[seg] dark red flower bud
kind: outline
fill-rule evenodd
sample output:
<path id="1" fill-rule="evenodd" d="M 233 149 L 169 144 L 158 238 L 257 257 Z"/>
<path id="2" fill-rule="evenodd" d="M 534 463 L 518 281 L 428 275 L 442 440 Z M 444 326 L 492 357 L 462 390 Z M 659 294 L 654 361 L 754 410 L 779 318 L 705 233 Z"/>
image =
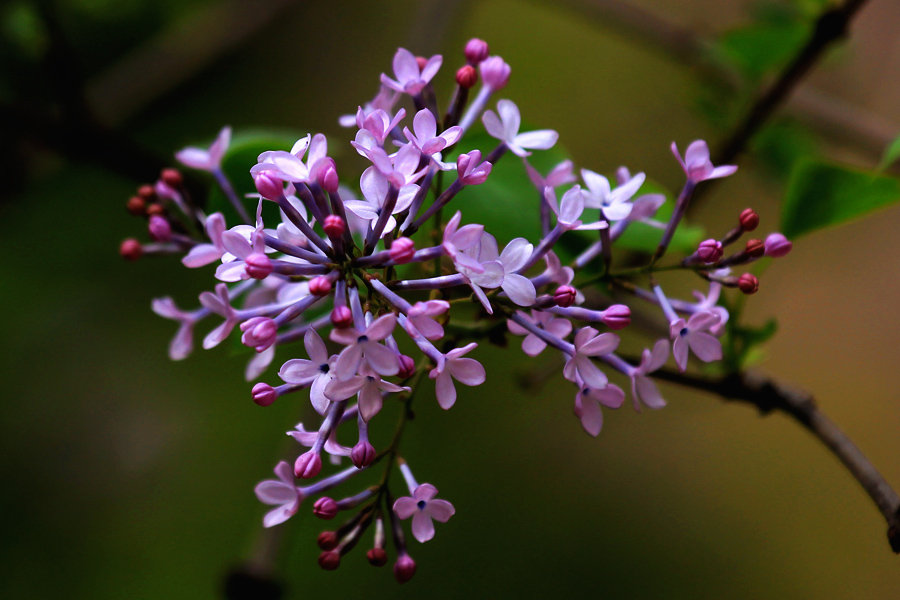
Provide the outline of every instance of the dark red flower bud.
<path id="1" fill-rule="evenodd" d="M 311 450 L 297 457 L 294 466 L 294 472 L 297 477 L 307 479 L 313 478 L 321 472 L 322 463 L 321 458 L 318 453 Z"/>
<path id="2" fill-rule="evenodd" d="M 743 273 L 738 279 L 738 288 L 745 294 L 753 294 L 757 292 L 759 287 L 759 282 L 757 277 L 749 273 Z"/>
<path id="3" fill-rule="evenodd" d="M 316 296 L 325 296 L 331 291 L 332 287 L 331 281 L 326 276 L 317 276 L 309 281 L 309 289 L 310 293 Z"/>
<path id="4" fill-rule="evenodd" d="M 160 178 L 165 184 L 171 188 L 176 190 L 181 188 L 183 184 L 183 178 L 181 173 L 177 169 L 171 168 L 167 168 L 162 170 Z"/>
<path id="5" fill-rule="evenodd" d="M 353 323 L 352 313 L 348 307 L 344 306 L 339 306 L 334 308 L 331 314 L 331 323 L 337 328 L 345 328 L 350 327 Z"/>
<path id="6" fill-rule="evenodd" d="M 346 223 L 339 215 L 327 215 L 323 222 L 323 228 L 327 235 L 332 238 L 338 238 L 343 234 L 346 229 Z"/>
<path id="7" fill-rule="evenodd" d="M 320 554 L 318 558 L 318 563 L 321 568 L 329 571 L 337 569 L 340 564 L 340 554 L 336 551 L 332 550 L 330 551 L 325 551 Z"/>
<path id="8" fill-rule="evenodd" d="M 164 215 L 165 209 L 161 204 L 157 203 L 152 203 L 147 206 L 145 213 L 149 216 L 160 215 Z"/>
<path id="9" fill-rule="evenodd" d="M 339 541 L 336 532 L 332 531 L 323 531 L 318 535 L 317 542 L 318 546 L 323 550 L 332 550 L 337 546 Z"/>
<path id="10" fill-rule="evenodd" d="M 764 255 L 765 251 L 765 247 L 764 242 L 758 239 L 751 239 L 747 241 L 744 252 L 749 256 L 754 258 L 758 258 Z"/>
<path id="11" fill-rule="evenodd" d="M 139 187 L 137 191 L 137 195 L 142 198 L 146 201 L 152 201 L 156 196 L 155 191 L 152 185 L 146 184 Z"/>
<path id="12" fill-rule="evenodd" d="M 415 372 L 415 362 L 410 356 L 399 354 L 398 361 L 400 365 L 400 369 L 397 375 L 402 379 L 410 378 Z"/>
<path id="13" fill-rule="evenodd" d="M 622 329 L 628 326 L 631 321 L 631 312 L 629 307 L 625 305 L 617 304 L 609 307 L 603 313 L 602 322 L 611 329 L 616 330 Z"/>
<path id="14" fill-rule="evenodd" d="M 458 85 L 463 88 L 470 89 L 478 82 L 478 71 L 471 65 L 465 65 L 458 70 L 455 78 Z"/>
<path id="15" fill-rule="evenodd" d="M 142 198 L 138 196 L 132 196 L 126 204 L 126 208 L 130 214 L 137 216 L 144 215 L 146 210 L 146 201 Z"/>
<path id="16" fill-rule="evenodd" d="M 752 208 L 747 208 L 740 213 L 739 220 L 741 228 L 746 232 L 752 231 L 758 227 L 759 221 L 759 215 Z"/>
<path id="17" fill-rule="evenodd" d="M 429 60 L 425 57 L 421 56 L 416 56 L 416 62 L 418 67 L 420 71 L 425 67 L 428 61 Z"/>
<path id="18" fill-rule="evenodd" d="M 131 261 L 136 261 L 143 255 L 143 248 L 139 241 L 133 238 L 123 240 L 120 246 L 119 253 L 125 259 Z"/>
<path id="19" fill-rule="evenodd" d="M 380 567 L 385 565 L 387 561 L 387 555 L 386 551 L 382 548 L 376 548 L 371 549 L 367 551 L 366 556 L 370 564 L 377 567 Z"/>
<path id="20" fill-rule="evenodd" d="M 372 464 L 376 456 L 375 448 L 367 441 L 360 441 L 355 445 L 351 451 L 351 459 L 353 463 L 357 468 L 361 469 Z"/>

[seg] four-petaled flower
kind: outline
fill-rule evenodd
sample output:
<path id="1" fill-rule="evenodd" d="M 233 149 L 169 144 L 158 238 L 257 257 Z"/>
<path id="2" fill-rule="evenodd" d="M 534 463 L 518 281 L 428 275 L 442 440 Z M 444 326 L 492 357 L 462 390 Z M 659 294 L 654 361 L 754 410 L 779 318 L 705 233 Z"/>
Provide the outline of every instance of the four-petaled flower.
<path id="1" fill-rule="evenodd" d="M 330 401 L 325 392 L 325 388 L 334 378 L 334 369 L 336 357 L 329 355 L 323 341 L 314 329 L 309 328 L 304 336 L 304 344 L 310 359 L 292 359 L 285 362 L 279 371 L 278 375 L 285 383 L 310 385 L 310 396 L 311 404 L 319 414 L 325 414 Z"/>
<path id="2" fill-rule="evenodd" d="M 656 342 L 652 350 L 644 349 L 639 366 L 635 368 L 631 375 L 631 386 L 634 409 L 640 411 L 640 402 L 652 409 L 659 409 L 665 406 L 666 402 L 662 397 L 656 385 L 648 375 L 663 366 L 668 358 L 669 350 L 668 340 L 662 339 Z"/>
<path id="3" fill-rule="evenodd" d="M 566 362 L 563 373 L 566 379 L 575 382 L 578 376 L 587 386 L 597 389 L 605 388 L 608 381 L 607 377 L 593 362 L 590 358 L 612 353 L 618 346 L 619 338 L 615 334 L 609 333 L 598 334 L 597 330 L 591 327 L 584 327 L 577 332 L 574 339 L 574 353 Z"/>
<path id="4" fill-rule="evenodd" d="M 430 371 L 429 377 L 436 380 L 436 394 L 439 405 L 446 410 L 450 409 L 455 402 L 457 395 L 453 382 L 453 378 L 468 386 L 476 386 L 482 384 L 486 378 L 484 367 L 476 360 L 462 357 L 477 346 L 476 342 L 472 342 L 461 348 L 456 348 L 447 353 L 435 368 Z"/>
<path id="5" fill-rule="evenodd" d="M 265 515 L 263 521 L 264 526 L 268 528 L 284 522 L 296 513 L 303 497 L 301 489 L 296 486 L 292 467 L 286 461 L 280 461 L 273 471 L 279 480 L 265 480 L 259 483 L 254 490 L 257 497 L 263 503 L 277 506 Z"/>
<path id="6" fill-rule="evenodd" d="M 335 366 L 335 375 L 338 380 L 348 380 L 359 372 L 361 363 L 365 361 L 373 371 L 381 375 L 394 375 L 398 373 L 399 366 L 396 352 L 378 342 L 386 338 L 392 331 L 396 323 L 396 317 L 392 312 L 380 317 L 371 323 L 365 330 L 361 332 L 351 328 L 345 329 L 334 329 L 331 333 L 331 340 L 347 345 L 338 357 Z"/>
<path id="7" fill-rule="evenodd" d="M 421 544 L 430 540 L 434 537 L 435 530 L 432 519 L 444 523 L 455 514 L 455 509 L 449 501 L 435 498 L 438 490 L 432 484 L 424 483 L 415 488 L 413 495 L 397 498 L 393 506 L 394 513 L 401 519 L 406 519 L 412 517 L 412 534 Z"/>
<path id="8" fill-rule="evenodd" d="M 393 57 L 393 69 L 396 80 L 391 79 L 385 74 L 381 73 L 381 81 L 385 86 L 394 90 L 414 96 L 418 94 L 431 80 L 439 69 L 442 63 L 442 56 L 438 55 L 432 56 L 421 69 L 415 56 L 407 49 L 399 48 Z"/>
<path id="9" fill-rule="evenodd" d="M 187 147 L 177 152 L 175 156 L 178 161 L 187 166 L 195 169 L 213 172 L 221 169 L 221 161 L 224 154 L 227 150 L 231 139 L 231 128 L 226 125 L 220 132 L 212 144 L 206 149 L 194 147 Z"/>
<path id="10" fill-rule="evenodd" d="M 708 146 L 704 140 L 695 140 L 686 149 L 683 159 L 680 154 L 674 141 L 671 145 L 671 150 L 686 174 L 689 182 L 695 184 L 705 180 L 726 177 L 736 172 L 738 166 L 730 165 L 725 165 L 714 167 L 711 161 Z"/>
<path id="11" fill-rule="evenodd" d="M 720 316 L 710 311 L 702 311 L 693 314 L 686 322 L 682 317 L 670 323 L 670 335 L 673 340 L 672 352 L 677 365 L 681 371 L 686 371 L 689 349 L 703 362 L 710 362 L 722 359 L 722 347 L 718 339 L 708 332 L 719 323 Z"/>
<path id="12" fill-rule="evenodd" d="M 560 318 L 555 318 L 553 314 L 545 311 L 532 310 L 531 317 L 521 311 L 517 312 L 521 317 L 530 321 L 537 327 L 559 338 L 565 338 L 571 333 L 572 323 L 568 319 Z M 506 322 L 510 332 L 515 335 L 526 335 L 522 343 L 522 349 L 528 356 L 538 356 L 547 346 L 546 342 L 511 319 Z"/>
<path id="13" fill-rule="evenodd" d="M 507 145 L 511 152 L 521 157 L 527 156 L 531 154 L 527 149 L 549 149 L 555 144 L 558 138 L 558 133 L 553 130 L 540 130 L 523 133 L 518 133 L 521 122 L 520 112 L 516 104 L 509 100 L 499 100 L 497 107 L 498 114 L 489 110 L 484 113 L 482 120 L 489 134 Z"/>

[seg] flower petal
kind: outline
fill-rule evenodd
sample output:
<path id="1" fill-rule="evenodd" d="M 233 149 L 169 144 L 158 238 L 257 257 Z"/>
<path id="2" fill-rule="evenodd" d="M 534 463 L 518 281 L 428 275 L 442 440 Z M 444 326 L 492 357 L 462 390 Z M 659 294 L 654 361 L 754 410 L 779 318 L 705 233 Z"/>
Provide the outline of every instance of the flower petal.
<path id="1" fill-rule="evenodd" d="M 412 525 L 411 529 L 414 537 L 420 542 L 423 543 L 431 540 L 434 536 L 435 531 L 432 519 L 428 514 L 422 511 L 417 511 L 412 518 Z"/>

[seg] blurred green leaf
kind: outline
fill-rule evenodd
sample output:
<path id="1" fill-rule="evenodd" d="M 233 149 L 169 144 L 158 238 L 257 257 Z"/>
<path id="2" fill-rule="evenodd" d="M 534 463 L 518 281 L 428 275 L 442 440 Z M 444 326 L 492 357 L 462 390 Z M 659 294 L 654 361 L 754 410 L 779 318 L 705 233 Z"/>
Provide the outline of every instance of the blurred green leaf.
<path id="1" fill-rule="evenodd" d="M 753 153 L 769 172 L 780 178 L 787 179 L 800 159 L 815 157 L 819 155 L 818 145 L 814 135 L 805 127 L 795 121 L 789 120 L 780 120 L 765 127 L 753 138 L 752 145 Z"/>
<path id="2" fill-rule="evenodd" d="M 883 170 L 889 167 L 900 158 L 900 137 L 897 137 L 894 141 L 889 144 L 884 153 L 879 165 L 879 170 Z"/>
<path id="3" fill-rule="evenodd" d="M 786 63 L 797 51 L 807 39 L 810 31 L 810 23 L 787 18 L 779 18 L 763 22 L 759 22 L 727 32 L 718 39 L 713 51 L 718 57 L 734 67 L 745 77 L 752 82 L 757 82 L 766 74 Z"/>
<path id="4" fill-rule="evenodd" d="M 787 237 L 792 238 L 821 228 L 840 224 L 879 208 L 887 206 L 900 200 L 900 181 L 892 177 L 812 160 L 799 163 L 792 175 L 788 187 L 782 215 L 782 231 Z"/>

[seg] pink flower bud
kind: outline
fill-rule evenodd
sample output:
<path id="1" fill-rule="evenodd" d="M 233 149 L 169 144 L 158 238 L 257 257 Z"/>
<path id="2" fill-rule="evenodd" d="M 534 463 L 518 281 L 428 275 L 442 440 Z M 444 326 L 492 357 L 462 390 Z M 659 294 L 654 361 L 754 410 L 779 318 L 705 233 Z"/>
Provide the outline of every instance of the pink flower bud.
<path id="1" fill-rule="evenodd" d="M 154 200 L 156 195 L 154 187 L 148 184 L 140 186 L 137 190 L 137 195 L 146 201 L 150 201 Z"/>
<path id="2" fill-rule="evenodd" d="M 759 282 L 757 277 L 749 273 L 743 273 L 738 279 L 738 286 L 742 293 L 750 295 L 757 292 L 759 287 Z"/>
<path id="3" fill-rule="evenodd" d="M 331 281 L 326 276 L 317 276 L 309 281 L 309 289 L 310 293 L 316 296 L 322 296 L 326 295 L 331 291 L 332 287 Z"/>
<path id="4" fill-rule="evenodd" d="M 554 300 L 559 307 L 568 307 L 575 303 L 576 295 L 576 290 L 572 287 L 568 285 L 559 286 L 554 293 Z"/>
<path id="5" fill-rule="evenodd" d="M 398 359 L 400 367 L 399 371 L 397 375 L 402 379 L 406 379 L 414 375 L 416 368 L 415 361 L 410 356 L 399 354 Z"/>
<path id="6" fill-rule="evenodd" d="M 257 404 L 264 407 L 272 404 L 277 398 L 277 393 L 272 386 L 263 382 L 261 382 L 254 385 L 251 392 L 253 401 Z"/>
<path id="7" fill-rule="evenodd" d="M 792 250 L 792 244 L 782 233 L 770 233 L 765 240 L 765 255 L 775 258 L 787 255 Z"/>
<path id="8" fill-rule="evenodd" d="M 313 514 L 317 517 L 324 520 L 329 520 L 335 517 L 339 511 L 338 505 L 335 500 L 327 496 L 323 496 L 315 501 L 313 508 Z"/>
<path id="9" fill-rule="evenodd" d="M 367 559 L 371 565 L 378 567 L 384 566 L 387 561 L 387 555 L 386 551 L 382 548 L 377 547 L 371 549 L 367 551 L 366 555 Z"/>
<path id="10" fill-rule="evenodd" d="M 402 554 L 395 563 L 393 568 L 395 579 L 400 583 L 404 583 L 410 580 L 414 576 L 416 569 L 416 563 L 412 558 L 405 554 Z"/>
<path id="11" fill-rule="evenodd" d="M 742 229 L 747 232 L 755 230 L 759 223 L 759 216 L 752 208 L 747 208 L 740 213 L 739 222 Z"/>
<path id="12" fill-rule="evenodd" d="M 318 558 L 318 563 L 321 568 L 329 571 L 337 569 L 339 566 L 341 557 L 339 552 L 332 550 L 322 552 Z"/>
<path id="13" fill-rule="evenodd" d="M 310 450 L 296 458 L 294 466 L 294 472 L 297 477 L 307 479 L 315 477 L 321 471 L 322 463 L 321 458 L 317 452 Z"/>
<path id="14" fill-rule="evenodd" d="M 697 252 L 697 257 L 703 262 L 709 264 L 717 262 L 722 258 L 723 252 L 722 243 L 714 239 L 708 239 L 700 242 Z"/>
<path id="15" fill-rule="evenodd" d="M 254 181 L 257 191 L 265 198 L 272 200 L 276 200 L 283 195 L 284 191 L 283 186 L 283 182 L 278 178 L 261 171 L 254 176 Z"/>
<path id="16" fill-rule="evenodd" d="M 428 60 L 426 57 L 422 56 L 416 56 L 415 59 L 418 67 L 420 71 L 426 67 Z"/>
<path id="17" fill-rule="evenodd" d="M 317 538 L 317 545 L 323 550 L 332 550 L 337 546 L 339 541 L 336 532 L 332 531 L 322 531 Z"/>
<path id="18" fill-rule="evenodd" d="M 398 264 L 404 264 L 410 261 L 413 257 L 416 251 L 414 241 L 407 237 L 400 237 L 393 241 L 389 252 L 391 259 Z"/>
<path id="19" fill-rule="evenodd" d="M 510 76 L 511 70 L 510 66 L 499 56 L 491 56 L 480 63 L 479 68 L 482 79 L 487 87 L 489 87 L 492 91 L 496 91 L 505 87 L 508 82 Z"/>
<path id="20" fill-rule="evenodd" d="M 258 352 L 264 351 L 275 343 L 277 334 L 277 326 L 272 318 L 260 316 L 249 319 L 241 324 L 240 328 L 243 333 L 241 340 L 243 344 L 254 349 Z"/>
<path id="21" fill-rule="evenodd" d="M 171 227 L 167 219 L 159 215 L 154 215 L 150 217 L 148 224 L 148 230 L 151 237 L 155 240 L 161 242 L 168 242 L 171 238 L 172 232 Z"/>
<path id="22" fill-rule="evenodd" d="M 346 229 L 346 223 L 339 215 L 327 215 L 323 222 L 323 229 L 330 238 L 335 239 L 340 237 Z"/>
<path id="23" fill-rule="evenodd" d="M 628 306 L 620 304 L 615 304 L 603 311 L 602 322 L 608 327 L 613 330 L 617 330 L 622 329 L 630 325 L 631 319 L 631 312 Z"/>
<path id="24" fill-rule="evenodd" d="M 476 149 L 468 153 L 460 154 L 457 160 L 457 172 L 461 182 L 465 185 L 478 185 L 484 182 L 488 177 L 492 170 L 492 163 L 485 161 L 481 162 L 482 155 L 480 151 Z"/>
<path id="25" fill-rule="evenodd" d="M 753 258 L 758 258 L 764 255 L 765 251 L 765 247 L 763 241 L 758 239 L 749 239 L 746 244 L 744 251 L 747 255 Z"/>
<path id="26" fill-rule="evenodd" d="M 455 79 L 458 85 L 463 88 L 468 89 L 472 88 L 478 82 L 478 74 L 475 68 L 470 65 L 465 65 L 458 70 L 456 74 Z"/>
<path id="27" fill-rule="evenodd" d="M 476 65 L 487 58 L 489 55 L 489 44 L 483 40 L 476 38 L 471 38 L 466 44 L 464 51 L 465 58 L 469 64 Z"/>
<path id="28" fill-rule="evenodd" d="M 249 255 L 245 260 L 245 270 L 250 277 L 259 280 L 264 279 L 272 272 L 274 268 L 271 261 L 264 253 L 254 252 Z"/>
<path id="29" fill-rule="evenodd" d="M 349 308 L 345 306 L 336 306 L 331 313 L 331 323 L 337 328 L 341 329 L 349 327 L 353 324 L 353 319 L 352 314 Z"/>
<path id="30" fill-rule="evenodd" d="M 374 461 L 376 454 L 375 448 L 367 441 L 359 441 L 353 448 L 351 452 L 351 459 L 354 465 L 359 469 L 369 466 Z"/>
<path id="31" fill-rule="evenodd" d="M 181 188 L 183 184 L 183 178 L 181 173 L 177 169 L 171 168 L 166 168 L 161 171 L 160 179 L 170 188 L 177 189 Z"/>
<path id="32" fill-rule="evenodd" d="M 122 241 L 120 245 L 119 252 L 120 254 L 125 260 L 134 261 L 138 260 L 143 254 L 143 248 L 139 241 L 133 238 L 129 238 Z"/>
<path id="33" fill-rule="evenodd" d="M 317 183 L 329 193 L 335 193 L 338 189 L 339 183 L 339 179 L 334 160 L 330 157 L 326 157 L 316 164 L 316 171 L 315 175 Z"/>

